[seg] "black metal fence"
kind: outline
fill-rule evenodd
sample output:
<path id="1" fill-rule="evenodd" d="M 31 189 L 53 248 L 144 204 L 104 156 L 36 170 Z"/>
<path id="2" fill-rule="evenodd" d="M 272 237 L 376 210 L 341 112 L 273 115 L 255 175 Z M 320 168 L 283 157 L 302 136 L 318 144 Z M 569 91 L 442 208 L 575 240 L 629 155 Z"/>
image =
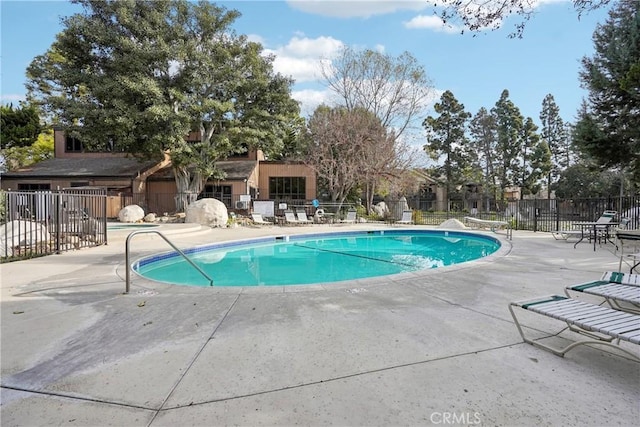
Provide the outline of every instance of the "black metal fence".
<path id="1" fill-rule="evenodd" d="M 69 190 L 28 192 L 14 191 L 2 192 L 0 198 L 0 260 L 4 262 L 56 253 L 80 248 L 97 246 L 107 243 L 106 217 L 106 191 L 101 189 L 67 189 Z"/>
<path id="2" fill-rule="evenodd" d="M 103 189 L 82 189 L 55 191 L 21 192 L 17 191 L 1 192 L 0 200 L 0 260 L 5 261 L 62 252 L 73 249 L 107 244 L 107 216 L 108 197 Z M 464 216 L 472 216 L 480 219 L 509 221 L 514 229 L 546 232 L 572 228 L 576 222 L 597 220 L 605 210 L 617 211 L 617 221 L 623 218 L 629 218 L 628 229 L 640 229 L 640 196 L 622 197 L 579 199 L 539 199 L 512 201 L 496 201 L 491 211 L 469 211 L 461 210 L 441 212 L 433 210 L 433 199 L 426 204 L 420 199 L 386 201 L 389 217 L 399 219 L 402 215 L 402 210 L 408 207 L 413 210 L 415 224 L 438 225 L 448 219 L 454 218 L 464 222 Z M 171 212 L 175 206 L 175 194 L 156 194 L 139 201 L 133 196 L 125 196 L 117 206 L 138 204 L 147 212 L 163 213 Z M 287 205 L 287 209 L 304 210 L 312 216 L 316 208 L 310 200 L 273 200 L 276 215 L 281 215 L 281 206 Z M 241 200 L 240 195 L 231 195 L 224 203 L 230 211 L 248 215 L 252 208 L 252 203 Z M 320 206 L 326 211 L 340 216 L 358 205 L 350 203 L 338 204 L 320 201 Z"/>
<path id="3" fill-rule="evenodd" d="M 422 211 L 412 205 L 412 199 L 407 200 L 409 207 L 415 211 L 415 220 L 417 224 L 438 225 L 447 219 L 454 218 L 464 222 L 464 216 L 473 216 L 480 219 L 510 221 L 514 229 L 546 232 L 572 228 L 576 222 L 597 220 L 605 210 L 612 210 L 618 212 L 615 221 L 625 218 L 630 219 L 627 229 L 640 229 L 640 196 L 629 196 L 627 197 L 617 197 L 582 199 L 536 199 L 512 201 L 497 203 L 497 206 L 501 206 L 500 210 L 485 212 L 454 211 L 444 212 Z"/>

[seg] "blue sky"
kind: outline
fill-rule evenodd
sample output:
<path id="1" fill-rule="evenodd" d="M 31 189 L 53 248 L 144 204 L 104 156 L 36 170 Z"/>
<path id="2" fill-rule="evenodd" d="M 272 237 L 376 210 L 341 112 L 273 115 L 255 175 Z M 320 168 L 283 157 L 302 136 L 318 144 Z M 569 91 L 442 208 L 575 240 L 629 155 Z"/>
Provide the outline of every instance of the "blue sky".
<path id="1" fill-rule="evenodd" d="M 435 0 L 398 2 L 376 0 L 370 1 L 281 1 L 229 1 L 217 3 L 240 11 L 242 15 L 235 23 L 235 30 L 261 42 L 267 51 L 276 54 L 275 70 L 295 77 L 294 97 L 302 102 L 303 113 L 308 116 L 317 104 L 330 99 L 326 90 L 318 81 L 318 66 L 320 57 L 330 58 L 341 46 L 376 49 L 394 56 L 408 50 L 425 69 L 433 84 L 435 99 L 445 90 L 450 90 L 469 112 L 475 114 L 480 107 L 492 108 L 504 88 L 509 90 L 511 99 L 525 117 L 532 117 L 537 124 L 542 101 L 548 92 L 553 95 L 565 121 L 574 121 L 577 109 L 586 93 L 580 86 L 578 75 L 581 57 L 593 54 L 592 34 L 598 23 L 604 23 L 607 15 L 604 9 L 579 17 L 568 0 L 531 0 L 536 4 L 535 15 L 527 25 L 522 39 L 507 38 L 518 18 L 508 18 L 499 30 L 474 35 L 439 26 L 430 7 Z M 1 103 L 15 102 L 24 98 L 25 69 L 34 57 L 45 52 L 60 30 L 59 17 L 80 11 L 79 7 L 64 1 L 19 1 L 1 0 Z"/>

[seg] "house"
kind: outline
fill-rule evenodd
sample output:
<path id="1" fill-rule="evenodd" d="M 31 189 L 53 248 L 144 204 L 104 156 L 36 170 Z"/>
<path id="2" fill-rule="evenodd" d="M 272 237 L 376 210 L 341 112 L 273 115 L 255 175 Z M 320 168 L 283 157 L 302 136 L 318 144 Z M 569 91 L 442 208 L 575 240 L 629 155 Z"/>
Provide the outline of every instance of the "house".
<path id="1" fill-rule="evenodd" d="M 36 191 L 86 187 L 106 189 L 108 196 L 107 217 L 116 217 L 121 208 L 129 204 L 139 204 L 147 212 L 162 213 L 175 211 L 177 192 L 170 159 L 166 156 L 153 160 L 141 160 L 122 152 L 92 152 L 85 149 L 80 141 L 67 135 L 62 129 L 54 129 L 54 157 L 22 169 L 4 173 L 0 177 L 0 185 L 3 190 Z M 251 208 L 249 200 L 282 200 L 301 204 L 316 198 L 316 174 L 307 166 L 299 162 L 267 161 L 261 150 L 250 150 L 245 153 L 233 156 L 224 161 L 218 162 L 217 166 L 227 174 L 225 180 L 209 180 L 199 197 L 212 197 L 223 201 L 230 210 L 247 210 Z"/>

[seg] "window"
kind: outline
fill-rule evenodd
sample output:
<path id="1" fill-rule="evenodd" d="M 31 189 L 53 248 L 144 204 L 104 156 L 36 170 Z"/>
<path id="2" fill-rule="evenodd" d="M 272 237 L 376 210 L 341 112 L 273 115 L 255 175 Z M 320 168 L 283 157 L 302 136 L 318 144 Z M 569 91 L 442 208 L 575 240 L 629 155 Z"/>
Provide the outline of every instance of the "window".
<path id="1" fill-rule="evenodd" d="M 68 152 L 82 152 L 83 150 L 82 144 L 81 141 L 76 138 L 68 136 L 66 136 L 65 151 Z"/>
<path id="2" fill-rule="evenodd" d="M 37 191 L 50 190 L 50 184 L 42 183 L 24 183 L 22 184 L 18 184 L 18 191 Z"/>
<path id="3" fill-rule="evenodd" d="M 88 181 L 86 182 L 72 182 L 70 183 L 70 187 L 87 187 L 89 186 L 89 182 Z"/>
<path id="4" fill-rule="evenodd" d="M 223 202 L 227 207 L 231 207 L 232 197 L 232 187 L 228 185 L 206 185 L 204 189 L 200 194 L 198 198 L 214 198 Z"/>
<path id="5" fill-rule="evenodd" d="M 305 177 L 269 177 L 269 199 L 289 199 L 293 200 L 298 199 L 306 199 L 306 181 Z"/>

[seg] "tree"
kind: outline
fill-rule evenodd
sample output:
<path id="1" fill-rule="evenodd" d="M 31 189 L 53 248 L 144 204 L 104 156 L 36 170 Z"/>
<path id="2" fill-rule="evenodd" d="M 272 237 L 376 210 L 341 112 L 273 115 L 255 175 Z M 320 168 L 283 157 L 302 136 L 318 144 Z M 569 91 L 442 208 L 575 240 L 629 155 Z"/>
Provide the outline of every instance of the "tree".
<path id="1" fill-rule="evenodd" d="M 496 173 L 498 157 L 496 152 L 497 146 L 497 125 L 495 116 L 482 107 L 471 120 L 469 127 L 470 137 L 470 148 L 476 153 L 477 163 L 477 167 L 481 170 L 483 179 L 483 188 L 486 209 L 490 208 L 490 196 L 497 200 L 498 188 L 498 181 Z"/>
<path id="2" fill-rule="evenodd" d="M 28 87 L 31 97 L 43 104 L 59 123 L 91 149 L 110 147 L 146 157 L 160 156 L 164 151 L 170 155 L 178 192 L 188 196 L 178 200 L 177 209 L 182 210 L 185 204 L 196 197 L 210 177 L 223 178 L 223 174 L 216 166 L 217 161 L 252 147 L 268 150 L 281 145 L 286 133 L 285 123 L 298 114 L 298 105 L 290 96 L 291 80 L 273 72 L 273 57 L 262 57 L 262 47 L 233 32 L 231 26 L 239 14 L 205 1 L 194 3 L 183 0 L 133 1 L 74 0 L 84 7 L 85 12 L 63 19 L 64 29 L 46 53 L 35 58 L 28 69 Z M 187 141 L 188 134 L 198 136 Z"/>
<path id="3" fill-rule="evenodd" d="M 609 197 L 619 191 L 620 185 L 620 174 L 613 171 L 603 171 L 591 164 L 582 162 L 581 163 L 572 165 L 561 173 L 561 178 L 556 185 L 555 191 L 557 196 L 561 198 L 580 198 Z"/>
<path id="4" fill-rule="evenodd" d="M 35 143 L 42 130 L 39 114 L 35 106 L 27 104 L 21 104 L 19 108 L 14 108 L 12 104 L 0 106 L 0 148 L 5 149 L 16 147 L 27 147 Z"/>
<path id="5" fill-rule="evenodd" d="M 465 111 L 463 104 L 459 103 L 451 91 L 446 90 L 443 94 L 440 101 L 434 105 L 434 111 L 440 115 L 436 118 L 429 116 L 424 120 L 423 125 L 427 132 L 427 144 L 423 147 L 434 161 L 444 155 L 444 173 L 446 180 L 447 197 L 451 197 L 451 190 L 454 186 L 466 184 L 462 173 L 470 163 L 469 159 L 466 134 L 466 126 L 471 114 Z"/>
<path id="6" fill-rule="evenodd" d="M 35 106 L 23 103 L 18 108 L 14 108 L 12 104 L 0 107 L 0 154 L 2 158 L 2 168 L 6 170 L 15 170 L 52 157 L 53 153 L 53 130 L 44 128 L 40 121 L 39 114 Z"/>
<path id="7" fill-rule="evenodd" d="M 547 177 L 547 185 L 550 189 L 553 184 L 557 181 L 561 171 L 567 168 L 571 163 L 571 153 L 567 128 L 559 113 L 559 109 L 552 94 L 547 94 L 542 102 L 542 108 L 539 116 L 541 123 L 541 137 L 546 142 L 551 153 L 552 167 Z"/>
<path id="8" fill-rule="evenodd" d="M 29 146 L 13 146 L 2 150 L 2 156 L 5 162 L 4 167 L 10 171 L 19 169 L 53 157 L 54 149 L 54 138 L 52 129 L 45 129 L 38 137 L 34 143 Z"/>
<path id="9" fill-rule="evenodd" d="M 343 106 L 350 110 L 361 108 L 374 114 L 380 121 L 384 128 L 393 130 L 396 138 L 400 138 L 408 127 L 423 114 L 432 94 L 432 84 L 429 80 L 424 69 L 410 53 L 406 52 L 397 57 L 370 50 L 358 51 L 346 46 L 338 57 L 329 62 L 321 62 L 321 71 L 325 83 L 341 100 Z"/>
<path id="10" fill-rule="evenodd" d="M 551 168 L 551 154 L 547 143 L 540 136 L 537 132 L 537 127 L 529 116 L 525 121 L 522 130 L 522 170 L 521 168 L 522 178 L 520 184 L 523 190 L 520 194 L 535 194 L 539 192 L 541 188 L 541 179 L 547 176 Z"/>
<path id="11" fill-rule="evenodd" d="M 325 181 L 332 201 L 341 205 L 352 190 L 360 183 L 368 183 L 372 177 L 383 173 L 386 168 L 384 164 L 369 162 L 373 154 L 379 161 L 386 153 L 375 152 L 377 147 L 385 146 L 390 139 L 377 117 L 363 109 L 355 109 L 351 110 L 341 107 L 331 108 L 321 104 L 315 111 L 309 121 L 308 126 L 310 144 L 305 156 L 306 162 L 317 174 L 318 178 Z"/>
<path id="12" fill-rule="evenodd" d="M 515 26 L 515 30 L 511 33 L 509 37 L 521 37 L 527 22 L 535 13 L 531 0 L 439 0 L 434 7 L 440 8 L 438 14 L 445 23 L 454 22 L 461 22 L 466 30 L 477 32 L 489 29 L 497 29 L 501 27 L 504 19 L 511 15 L 516 15 L 522 18 Z M 579 15 L 603 7 L 611 2 L 611 0 L 573 0 L 574 7 Z"/>
<path id="13" fill-rule="evenodd" d="M 629 170 L 636 182 L 640 182 L 640 93 L 638 89 L 640 85 L 640 2 L 633 0 L 620 0 L 611 10 L 605 23 L 599 26 L 593 34 L 594 57 L 583 57 L 580 77 L 583 87 L 589 91 L 587 103 L 580 110 L 574 134 L 574 143 L 597 160 L 602 167 L 617 167 Z"/>
<path id="14" fill-rule="evenodd" d="M 505 89 L 491 111 L 495 117 L 497 133 L 497 154 L 500 160 L 497 170 L 497 174 L 500 187 L 500 192 L 499 199 L 504 200 L 505 189 L 509 186 L 517 182 L 517 178 L 520 170 L 520 165 L 518 161 L 521 151 L 521 132 L 523 125 L 523 118 L 519 110 L 509 98 L 509 92 Z"/>

